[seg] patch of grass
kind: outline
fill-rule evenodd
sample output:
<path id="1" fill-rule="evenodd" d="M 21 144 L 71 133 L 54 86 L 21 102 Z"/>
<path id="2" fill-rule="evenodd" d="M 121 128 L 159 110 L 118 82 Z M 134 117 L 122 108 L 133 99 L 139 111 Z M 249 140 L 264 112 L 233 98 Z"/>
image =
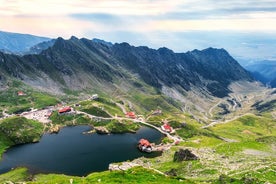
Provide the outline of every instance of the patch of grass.
<path id="1" fill-rule="evenodd" d="M 10 83 L 8 89 L 4 90 L 5 91 L 0 91 L 0 99 L 1 103 L 0 105 L 0 109 L 6 109 L 6 111 L 10 114 L 15 113 L 17 114 L 27 110 L 33 107 L 34 108 L 45 108 L 43 107 L 54 105 L 60 101 L 57 98 L 50 95 L 49 94 L 35 91 L 29 87 L 19 82 L 14 81 Z M 23 96 L 18 96 L 17 93 L 18 91 L 22 91 L 26 94 Z M 13 84 L 16 83 L 16 85 Z"/>
<path id="2" fill-rule="evenodd" d="M 162 143 L 166 144 L 168 143 L 172 143 L 175 142 L 171 139 L 167 137 L 165 137 L 162 139 Z"/>
<path id="3" fill-rule="evenodd" d="M 107 104 L 105 105 L 116 107 L 116 104 L 110 100 L 106 98 L 100 97 L 97 99 L 93 101 L 96 101 L 102 104 Z"/>
<path id="4" fill-rule="evenodd" d="M 177 107 L 179 106 L 173 106 L 176 104 L 172 104 L 173 102 L 177 103 L 174 101 L 171 100 L 173 99 L 170 99 L 161 95 L 150 95 L 135 93 L 137 94 L 133 95 L 133 100 L 136 104 L 140 105 L 140 107 L 144 108 L 145 112 L 147 113 L 151 111 L 152 110 L 160 109 L 165 112 L 178 112 L 180 111 Z"/>
<path id="5" fill-rule="evenodd" d="M 75 124 L 80 125 L 89 125 L 93 123 L 93 121 L 89 118 L 82 115 L 77 117 L 76 116 L 75 123 Z"/>
<path id="6" fill-rule="evenodd" d="M 124 121 L 120 122 L 116 120 L 105 120 L 101 121 L 93 122 L 93 126 L 103 126 L 107 128 L 107 130 L 111 132 L 112 133 L 126 133 L 128 132 L 133 133 L 135 132 L 141 127 L 140 124 L 131 122 L 132 121 Z"/>
<path id="7" fill-rule="evenodd" d="M 182 137 L 183 138 L 190 138 L 194 136 L 199 135 L 200 133 L 199 129 L 198 129 L 191 125 L 187 124 L 185 127 L 180 129 L 176 131 L 178 135 Z"/>
<path id="8" fill-rule="evenodd" d="M 215 169 L 205 169 L 201 171 L 200 174 L 203 175 L 212 175 L 217 173 L 219 172 Z"/>
<path id="9" fill-rule="evenodd" d="M 96 106 L 92 106 L 90 107 L 80 109 L 82 110 L 82 111 L 95 116 L 104 117 L 108 117 L 106 118 L 110 117 L 110 116 L 107 112 L 102 109 L 104 108 L 94 107 Z"/>
<path id="10" fill-rule="evenodd" d="M 72 124 L 72 121 L 77 118 L 75 117 L 76 116 L 72 114 L 68 114 L 58 115 L 60 114 L 56 111 L 54 112 L 53 112 L 50 118 L 51 119 L 53 124 L 60 124 L 65 125 Z"/>
<path id="11" fill-rule="evenodd" d="M 223 141 L 214 137 L 210 137 L 201 135 L 200 136 L 196 136 L 183 143 L 183 146 L 199 148 L 206 147 L 215 147 L 220 144 L 224 142 Z"/>
<path id="12" fill-rule="evenodd" d="M 9 138 L 7 138 L 5 134 L 1 132 L 0 133 L 0 155 L 2 155 L 2 154 L 6 149 L 14 144 Z"/>
<path id="13" fill-rule="evenodd" d="M 32 95 L 32 99 L 34 104 L 34 108 L 39 108 L 37 109 L 43 108 L 48 106 L 52 106 L 55 105 L 60 102 L 60 101 L 56 99 L 57 98 L 48 95 L 44 93 L 40 93 L 34 92 Z"/>
<path id="14" fill-rule="evenodd" d="M 90 108 L 92 106 L 96 106 L 100 108 L 102 108 L 110 114 L 114 115 L 114 117 L 116 113 L 119 116 L 124 116 L 124 114 L 121 109 L 121 108 L 116 105 L 117 104 L 110 100 L 109 100 L 106 98 L 101 97 L 95 100 L 90 100 L 84 101 L 80 103 L 82 105 L 82 109 L 86 108 Z"/>
<path id="15" fill-rule="evenodd" d="M 254 180 L 258 179 L 259 183 L 263 183 L 267 182 L 274 183 L 276 180 L 276 175 L 275 173 L 276 167 L 275 165 L 273 166 L 268 166 L 267 168 L 259 169 L 255 171 L 254 170 L 250 171 L 247 172 L 242 174 L 236 175 L 234 176 L 240 178 L 244 181 L 246 178 Z"/>
<path id="16" fill-rule="evenodd" d="M 209 129 L 214 132 L 219 136 L 228 138 L 241 141 L 253 141 L 258 138 L 266 136 L 276 136 L 276 123 L 274 119 L 274 121 L 269 118 L 256 116 L 252 115 L 247 115 L 228 123 L 224 124 L 219 124 Z"/>
<path id="17" fill-rule="evenodd" d="M 257 122 L 257 118 L 252 116 L 243 116 L 245 117 L 241 117 L 239 120 L 243 125 L 248 126 L 254 126 Z"/>
<path id="18" fill-rule="evenodd" d="M 243 184 L 245 183 L 241 181 L 241 180 L 227 176 L 228 175 L 220 175 L 220 177 L 216 180 L 211 183 L 216 184 L 229 184 L 227 183 L 236 184 Z"/>
<path id="19" fill-rule="evenodd" d="M 21 114 L 23 112 L 32 110 L 31 109 L 31 105 L 19 105 L 14 107 L 8 108 L 10 109 L 6 112 L 9 114 Z"/>
<path id="20" fill-rule="evenodd" d="M 116 107 L 113 106 L 103 105 L 104 108 L 108 113 L 113 115 L 113 116 L 117 115 L 118 116 L 125 116 L 125 115 L 119 107 L 115 106 Z"/>
<path id="21" fill-rule="evenodd" d="M 60 114 L 56 111 L 51 115 L 50 119 L 51 119 L 53 124 L 68 125 L 79 125 L 83 124 L 87 125 L 91 125 L 93 122 L 92 120 L 84 115 L 80 114 L 68 114 L 58 115 Z"/>
<path id="22" fill-rule="evenodd" d="M 141 126 L 137 123 L 129 122 L 124 122 L 124 123 L 116 121 L 112 121 L 112 122 L 106 125 L 106 128 L 112 133 L 122 133 L 131 132 L 133 133 L 137 131 L 140 127 Z"/>
<path id="23" fill-rule="evenodd" d="M 20 144 L 32 142 L 35 142 L 39 140 L 43 133 L 43 126 L 42 124 L 38 122 L 33 120 L 29 120 L 23 117 L 11 117 L 13 118 L 8 118 L 4 120 L 0 123 L 0 130 L 2 133 L 4 135 L 11 141 L 15 144 Z"/>
<path id="24" fill-rule="evenodd" d="M 177 176 L 182 177 L 186 177 L 191 171 L 196 170 L 200 168 L 203 168 L 203 165 L 197 160 L 192 160 L 194 161 L 189 161 L 177 162 L 169 161 L 160 163 L 160 165 L 158 166 L 156 166 L 160 171 L 167 172 L 171 170 L 173 168 L 175 169 Z"/>
<path id="25" fill-rule="evenodd" d="M 233 155 L 238 152 L 240 152 L 245 149 L 251 149 L 264 151 L 268 151 L 271 149 L 266 144 L 260 143 L 253 141 L 248 141 L 246 142 L 238 142 L 226 143 L 218 145 L 215 149 L 217 153 L 223 154 L 226 155 Z"/>
<path id="26" fill-rule="evenodd" d="M 180 182 L 178 178 L 168 177 L 165 176 L 155 172 L 151 170 L 145 169 L 141 167 L 137 167 L 124 171 L 113 171 L 111 172 L 109 171 L 97 173 L 93 173 L 89 175 L 86 177 L 75 177 L 60 175 L 51 174 L 47 175 L 36 175 L 35 178 L 35 182 L 29 182 L 33 184 L 40 183 L 47 183 L 51 180 L 51 183 L 70 183 L 70 179 L 73 179 L 73 183 L 87 184 L 94 183 L 104 183 L 113 184 L 122 183 L 126 184 L 141 183 L 154 183 L 152 184 L 169 183 L 173 184 L 175 183 L 193 183 L 193 182 L 186 180 L 182 178 L 182 182 Z"/>
<path id="27" fill-rule="evenodd" d="M 263 137 L 256 139 L 256 141 L 262 143 L 266 143 L 271 144 L 272 143 L 276 143 L 276 136 L 267 136 Z"/>
<path id="28" fill-rule="evenodd" d="M 7 173 L 3 174 L 0 175 L 0 183 L 7 183 L 7 181 L 10 181 L 14 183 L 16 182 L 21 183 L 22 181 L 22 183 L 29 180 L 29 176 L 26 168 L 18 168 L 16 169 L 15 169 Z"/>

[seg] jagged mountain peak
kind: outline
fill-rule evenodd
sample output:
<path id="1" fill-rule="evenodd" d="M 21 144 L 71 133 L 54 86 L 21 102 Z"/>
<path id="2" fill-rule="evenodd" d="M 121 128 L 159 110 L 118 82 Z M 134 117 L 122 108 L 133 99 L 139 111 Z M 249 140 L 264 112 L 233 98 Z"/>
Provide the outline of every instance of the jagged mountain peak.
<path id="1" fill-rule="evenodd" d="M 173 50 L 171 50 L 165 47 L 162 47 L 157 50 L 160 54 L 174 54 Z"/>
<path id="2" fill-rule="evenodd" d="M 105 45 L 109 47 L 112 47 L 113 45 L 113 43 L 112 42 L 108 42 L 104 40 L 96 38 L 94 38 L 91 40 L 95 43 L 99 43 Z"/>
<path id="3" fill-rule="evenodd" d="M 70 87 L 70 83 L 66 77 L 69 76 L 77 83 L 84 82 L 88 84 L 91 78 L 112 82 L 115 77 L 119 80 L 127 73 L 132 73 L 139 76 L 139 80 L 161 91 L 164 86 L 181 88 L 187 91 L 194 89 L 204 90 L 212 95 L 221 97 L 226 96 L 230 91 L 227 86 L 232 82 L 239 80 L 252 80 L 249 74 L 223 49 L 208 48 L 201 51 L 197 50 L 185 53 L 175 53 L 171 50 L 164 47 L 157 50 L 149 48 L 145 46 L 135 47 L 125 42 L 121 43 L 116 43 L 112 46 L 108 46 L 100 42 L 89 40 L 85 38 L 79 39 L 73 36 L 67 40 L 60 37 L 56 39 L 53 45 L 36 56 L 30 56 L 35 66 L 29 66 L 32 68 L 36 67 L 39 72 L 39 69 L 55 81 L 55 76 L 59 76 L 61 83 L 66 83 L 66 87 Z M 27 58 L 24 58 L 24 63 L 28 64 Z M 17 60 L 21 60 L 20 56 Z"/>
<path id="4" fill-rule="evenodd" d="M 223 52 L 227 52 L 224 48 L 220 48 L 208 47 L 208 48 L 201 50 L 204 52 L 218 52 L 216 51 Z"/>
<path id="5" fill-rule="evenodd" d="M 75 36 L 71 36 L 69 40 L 74 40 L 72 41 L 76 40 L 74 41 L 80 40 Z"/>

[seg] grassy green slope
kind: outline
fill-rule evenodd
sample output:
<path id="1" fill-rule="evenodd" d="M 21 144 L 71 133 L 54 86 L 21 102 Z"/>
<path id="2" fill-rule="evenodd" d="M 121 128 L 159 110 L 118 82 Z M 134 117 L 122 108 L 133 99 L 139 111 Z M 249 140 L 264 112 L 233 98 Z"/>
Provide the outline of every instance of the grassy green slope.
<path id="1" fill-rule="evenodd" d="M 125 116 L 122 110 L 116 103 L 120 103 L 127 111 L 133 110 L 137 114 L 141 114 L 148 122 L 157 126 L 161 125 L 163 120 L 167 119 L 172 127 L 176 130 L 176 135 L 182 137 L 184 141 L 167 151 L 160 157 L 150 159 L 148 158 L 141 158 L 142 162 L 146 166 L 150 166 L 163 172 L 171 175 L 175 175 L 178 179 L 163 176 L 142 168 L 136 168 L 126 171 L 93 173 L 86 177 L 80 178 L 55 174 L 43 175 L 36 175 L 31 183 L 69 183 L 71 178 L 77 183 L 91 183 L 100 181 L 103 183 L 149 183 L 178 183 L 180 178 L 187 178 L 189 181 L 182 179 L 184 183 L 187 182 L 204 183 L 208 182 L 219 183 L 229 183 L 230 180 L 234 183 L 243 183 L 248 182 L 263 183 L 266 181 L 272 182 L 276 180 L 275 172 L 276 154 L 275 148 L 276 134 L 276 123 L 271 114 L 265 111 L 257 116 L 252 114 L 241 117 L 231 122 L 223 124 L 218 124 L 213 127 L 202 129 L 202 124 L 196 121 L 192 115 L 181 112 L 181 105 L 177 102 L 163 96 L 153 91 L 148 95 L 140 91 L 132 90 L 136 92 L 131 96 L 120 96 L 112 100 L 105 96 L 93 101 L 89 100 L 79 102 L 80 106 L 74 108 L 92 115 L 106 117 L 121 116 Z M 46 106 L 55 104 L 59 101 L 56 98 L 43 93 L 36 92 L 20 83 L 14 82 L 10 84 L 9 89 L 0 92 L 1 103 L 0 112 L 6 110 L 11 113 L 33 107 L 38 108 L 42 108 Z M 37 122 L 18 117 L 12 117 L 4 120 L 0 122 L 0 153 L 12 145 L 17 144 L 38 141 L 43 131 L 43 125 Z M 51 118 L 53 124 L 63 125 L 73 125 L 86 124 L 94 126 L 105 126 L 110 132 L 119 133 L 137 130 L 140 126 L 136 123 L 124 120 L 109 120 L 95 121 L 90 119 L 87 115 L 81 114 L 76 114 L 60 116 L 55 111 Z M 199 157 L 199 160 L 177 162 L 173 162 L 174 152 L 181 148 L 188 148 Z M 6 181 L 9 176 L 12 181 L 19 181 L 33 179 L 24 169 L 17 169 L 0 176 L 0 181 Z M 16 93 L 20 90 L 24 91 L 28 95 L 19 97 Z M 161 109 L 163 114 L 155 115 L 150 114 L 157 109 Z M 67 102 L 76 101 L 76 95 L 73 100 L 68 97 Z M 130 105 L 128 101 L 133 102 Z"/>
<path id="2" fill-rule="evenodd" d="M 28 181 L 30 178 L 30 174 L 29 176 L 28 172 L 26 168 L 18 168 L 16 169 L 11 171 L 7 173 L 0 175 L 0 183 L 8 183 L 8 181 L 10 182 L 14 182 L 23 183 L 24 181 Z"/>
<path id="3" fill-rule="evenodd" d="M 0 106 L 0 110 L 4 110 L 8 113 L 10 114 L 15 113 L 21 113 L 21 112 L 29 110 L 31 108 L 43 108 L 47 106 L 56 105 L 59 101 L 57 98 L 45 93 L 41 92 L 35 91 L 31 88 L 25 85 L 21 82 L 16 81 L 12 81 L 7 84 L 8 89 L 1 91 L 0 92 L 0 99 L 1 103 Z M 23 96 L 18 96 L 17 93 L 19 91 L 23 91 L 25 95 Z"/>
<path id="4" fill-rule="evenodd" d="M 148 159 L 141 159 L 146 163 L 150 163 L 155 168 L 163 172 L 169 172 L 173 170 L 174 174 L 181 177 L 185 177 L 198 183 L 203 183 L 207 181 L 218 183 L 228 183 L 231 181 L 234 183 L 259 183 L 272 182 L 276 181 L 275 169 L 276 167 L 276 152 L 275 148 L 276 138 L 276 123 L 273 119 L 261 116 L 247 115 L 225 124 L 220 124 L 206 130 L 200 128 L 194 123 L 189 123 L 188 126 L 178 130 L 179 135 L 185 139 L 185 142 L 173 147 L 168 151 L 164 153 L 161 157 L 150 160 Z M 173 160 L 174 154 L 179 148 L 189 149 L 199 157 L 199 160 L 192 161 L 174 162 Z"/>
<path id="5" fill-rule="evenodd" d="M 43 133 L 43 126 L 42 124 L 38 122 L 33 120 L 29 120 L 23 117 L 19 117 L 15 116 L 15 117 L 8 118 L 0 122 L 0 153 L 2 154 L 4 150 L 13 145 L 34 142 L 39 141 L 40 138 Z"/>
<path id="6" fill-rule="evenodd" d="M 117 171 L 109 172 L 109 171 L 91 174 L 86 177 L 81 177 L 83 178 L 77 177 L 65 176 L 52 174 L 48 175 L 38 175 L 33 178 L 35 178 L 35 182 L 29 182 L 34 184 L 39 183 L 48 183 L 49 181 L 52 183 L 70 183 L 70 179 L 72 179 L 74 184 L 75 183 L 85 184 L 94 183 L 116 184 L 121 183 L 127 184 L 138 183 L 151 183 L 155 184 L 166 183 L 193 183 L 186 180 L 167 177 L 151 170 L 145 169 L 140 167 L 136 167 L 126 171 Z"/>

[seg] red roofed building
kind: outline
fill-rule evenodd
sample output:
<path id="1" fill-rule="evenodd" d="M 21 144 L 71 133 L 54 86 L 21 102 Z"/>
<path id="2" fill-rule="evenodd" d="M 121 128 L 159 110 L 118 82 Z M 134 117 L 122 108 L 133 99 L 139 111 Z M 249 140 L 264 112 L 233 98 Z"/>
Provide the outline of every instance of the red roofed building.
<path id="1" fill-rule="evenodd" d="M 26 94 L 22 91 L 18 91 L 17 94 L 19 96 L 25 96 Z"/>
<path id="2" fill-rule="evenodd" d="M 167 123 L 165 123 L 165 124 L 161 126 L 161 128 L 164 132 L 165 131 L 169 133 L 173 131 L 173 128 Z"/>
<path id="3" fill-rule="evenodd" d="M 63 108 L 58 111 L 61 115 L 63 113 L 70 112 L 72 110 L 71 107 L 65 107 Z"/>
<path id="4" fill-rule="evenodd" d="M 134 119 L 136 118 L 136 116 L 134 112 L 127 112 L 126 114 L 126 118 L 127 117 Z"/>
<path id="5" fill-rule="evenodd" d="M 138 145 L 139 150 L 141 151 L 150 153 L 152 151 L 152 147 L 149 141 L 145 139 L 140 139 Z"/>
<path id="6" fill-rule="evenodd" d="M 148 140 L 144 139 L 140 139 L 139 144 L 142 146 L 147 146 L 145 147 L 151 146 L 150 142 Z"/>

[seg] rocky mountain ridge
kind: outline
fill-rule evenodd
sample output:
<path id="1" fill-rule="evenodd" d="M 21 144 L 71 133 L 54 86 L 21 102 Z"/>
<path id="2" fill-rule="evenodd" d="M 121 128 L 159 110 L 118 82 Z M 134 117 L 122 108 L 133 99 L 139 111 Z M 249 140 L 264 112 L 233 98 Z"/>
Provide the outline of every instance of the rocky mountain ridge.
<path id="1" fill-rule="evenodd" d="M 151 49 L 147 47 L 137 47 L 131 46 L 127 43 L 108 45 L 98 42 L 94 42 L 85 38 L 79 39 L 75 37 L 71 37 L 68 41 L 62 38 L 58 38 L 53 45 L 39 54 L 33 55 L 16 56 L 14 55 L 1 53 L 0 60 L 2 73 L 6 73 L 10 77 L 15 77 L 24 81 L 33 80 L 39 78 L 47 83 L 47 79 L 54 81 L 58 85 L 74 89 L 75 86 L 80 89 L 90 87 L 91 82 L 102 80 L 108 83 L 114 83 L 114 79 L 127 80 L 126 73 L 137 74 L 142 81 L 149 85 L 159 89 L 163 86 L 174 87 L 188 92 L 193 87 L 200 88 L 213 96 L 222 97 L 226 96 L 230 91 L 227 86 L 232 82 L 240 80 L 253 81 L 248 72 L 243 69 L 224 49 L 219 49 L 209 48 L 201 51 L 197 50 L 185 53 L 176 53 L 166 48 L 161 48 L 157 50 Z M 86 83 L 88 86 L 77 86 L 81 83 Z"/>

